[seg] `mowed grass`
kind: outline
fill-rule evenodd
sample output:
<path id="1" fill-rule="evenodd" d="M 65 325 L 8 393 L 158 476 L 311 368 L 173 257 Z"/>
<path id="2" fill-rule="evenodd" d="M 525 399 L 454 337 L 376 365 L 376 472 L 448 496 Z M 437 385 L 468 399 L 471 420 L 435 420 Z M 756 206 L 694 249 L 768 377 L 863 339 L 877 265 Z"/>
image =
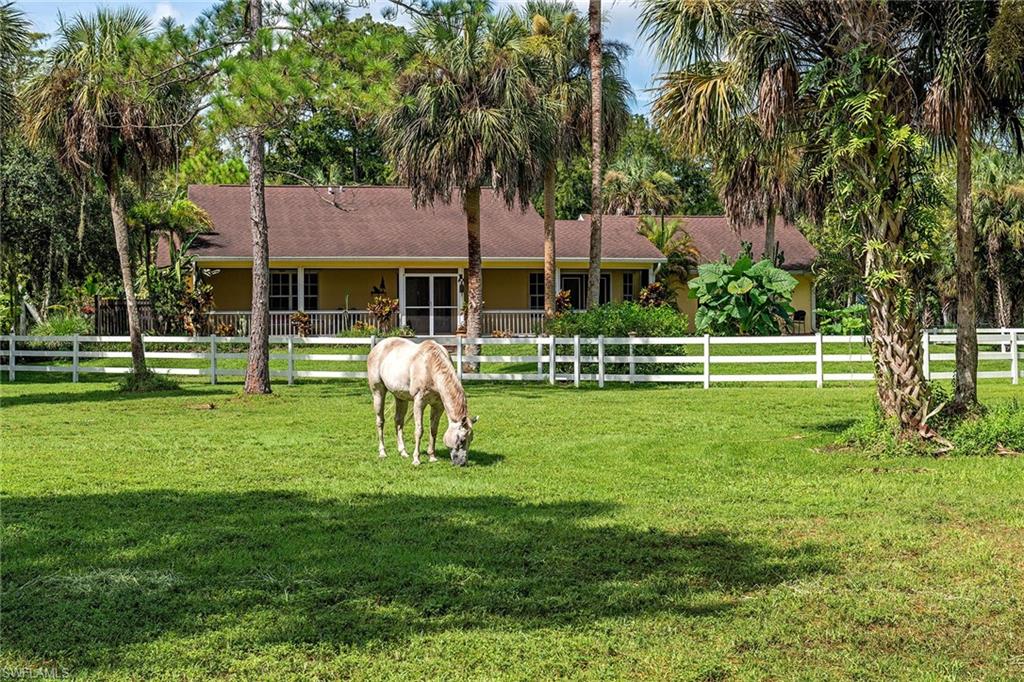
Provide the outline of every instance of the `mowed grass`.
<path id="1" fill-rule="evenodd" d="M 467 469 L 455 469 L 444 460 L 416 468 L 396 454 L 392 427 L 388 427 L 389 458 L 378 460 L 368 391 L 360 381 L 276 385 L 273 396 L 245 399 L 237 387 L 185 382 L 179 392 L 141 397 L 120 396 L 109 381 L 59 382 L 36 374 L 1 385 L 3 549 L 0 669 L 58 670 L 81 678 L 424 679 L 543 679 L 557 677 L 683 679 L 1010 679 L 1024 677 L 1024 458 L 881 459 L 832 446 L 838 433 L 871 408 L 871 385 L 807 388 L 799 386 L 586 388 L 469 384 L 470 411 L 481 416 Z M 992 405 L 1024 394 L 1006 381 L 982 381 L 981 394 Z"/>

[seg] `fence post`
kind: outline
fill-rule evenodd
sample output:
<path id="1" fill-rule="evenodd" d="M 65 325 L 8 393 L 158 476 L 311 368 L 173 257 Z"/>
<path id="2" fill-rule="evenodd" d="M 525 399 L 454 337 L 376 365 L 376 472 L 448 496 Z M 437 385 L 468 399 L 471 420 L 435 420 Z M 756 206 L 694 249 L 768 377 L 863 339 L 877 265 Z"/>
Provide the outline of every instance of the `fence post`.
<path id="1" fill-rule="evenodd" d="M 556 382 L 556 337 L 552 334 L 549 338 L 549 384 L 554 385 Z"/>
<path id="2" fill-rule="evenodd" d="M 823 354 L 823 340 L 821 332 L 817 332 L 815 336 L 816 371 L 816 387 L 820 388 L 823 387 L 824 376 L 823 365 L 824 361 Z"/>
<path id="3" fill-rule="evenodd" d="M 1019 336 L 1017 331 L 1011 331 L 1010 336 L 1012 385 L 1019 385 L 1020 370 L 1019 355 Z"/>
<path id="4" fill-rule="evenodd" d="M 630 385 L 634 385 L 635 370 L 634 349 L 634 345 L 631 338 L 628 346 L 629 352 L 629 381 Z"/>
<path id="5" fill-rule="evenodd" d="M 537 373 L 538 379 L 543 379 L 543 344 L 541 337 L 537 337 L 536 342 L 537 366 Z"/>
<path id="6" fill-rule="evenodd" d="M 598 387 L 603 389 L 605 381 L 605 364 L 604 357 L 605 353 L 604 340 L 604 335 L 598 335 Z"/>
<path id="7" fill-rule="evenodd" d="M 581 363 L 580 356 L 581 348 L 579 335 L 574 335 L 573 339 L 574 359 L 573 363 L 574 385 L 577 389 L 580 385 Z"/>
<path id="8" fill-rule="evenodd" d="M 73 364 L 72 369 L 73 379 L 73 383 L 78 383 L 79 379 L 79 335 L 75 334 L 73 338 Z"/>
<path id="9" fill-rule="evenodd" d="M 460 335 L 456 335 L 456 363 L 457 375 L 460 381 L 463 379 L 463 337 Z"/>
<path id="10" fill-rule="evenodd" d="M 704 362 L 703 369 L 703 385 L 705 389 L 709 389 L 710 387 L 711 370 L 710 353 L 711 346 L 710 335 L 705 333 L 703 344 L 703 358 Z"/>
<path id="11" fill-rule="evenodd" d="M 925 380 L 931 380 L 930 363 L 930 332 L 926 329 L 923 333 L 922 343 L 923 349 L 923 372 Z"/>
<path id="12" fill-rule="evenodd" d="M 15 381 L 15 361 L 16 355 L 15 346 L 16 342 L 14 333 L 11 333 L 8 338 L 9 353 L 8 368 L 8 375 L 9 381 Z"/>
<path id="13" fill-rule="evenodd" d="M 294 385 L 294 364 L 293 341 L 293 336 L 289 334 L 287 343 L 288 359 L 287 380 L 289 385 Z"/>
<path id="14" fill-rule="evenodd" d="M 211 385 L 215 385 L 217 382 L 217 359 L 216 355 L 217 351 L 217 337 L 215 333 L 210 335 L 210 381 Z"/>

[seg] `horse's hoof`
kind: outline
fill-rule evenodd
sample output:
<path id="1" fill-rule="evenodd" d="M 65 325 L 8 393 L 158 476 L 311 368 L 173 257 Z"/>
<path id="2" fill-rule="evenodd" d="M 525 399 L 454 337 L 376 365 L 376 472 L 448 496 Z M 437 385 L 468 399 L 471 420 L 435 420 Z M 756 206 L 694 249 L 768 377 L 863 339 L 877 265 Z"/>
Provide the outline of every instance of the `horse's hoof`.
<path id="1" fill-rule="evenodd" d="M 411 463 L 415 466 L 420 466 L 421 462 L 419 461 L 421 460 L 415 459 Z"/>
<path id="2" fill-rule="evenodd" d="M 431 462 L 436 462 L 438 461 L 436 456 L 432 455 L 431 454 L 428 461 Z"/>
<path id="3" fill-rule="evenodd" d="M 405 451 L 401 451 L 400 453 L 401 457 L 406 458 L 410 457 L 409 456 L 409 454 Z"/>
<path id="4" fill-rule="evenodd" d="M 380 452 L 378 456 L 380 458 L 386 458 L 387 455 L 386 452 Z"/>

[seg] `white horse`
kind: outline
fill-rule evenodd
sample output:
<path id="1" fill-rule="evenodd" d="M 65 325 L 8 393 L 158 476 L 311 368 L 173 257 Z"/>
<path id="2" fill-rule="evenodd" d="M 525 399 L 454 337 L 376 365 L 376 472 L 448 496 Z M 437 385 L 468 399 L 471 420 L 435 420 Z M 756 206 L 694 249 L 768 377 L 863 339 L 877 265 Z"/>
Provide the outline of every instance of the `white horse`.
<path id="1" fill-rule="evenodd" d="M 431 405 L 430 436 L 427 453 L 431 462 L 436 461 L 435 450 L 437 431 L 442 408 L 447 414 L 448 424 L 443 441 L 450 450 L 452 464 L 464 467 L 468 457 L 468 449 L 473 437 L 472 425 L 477 421 L 469 418 L 465 393 L 452 365 L 448 352 L 435 341 L 428 340 L 418 344 L 407 339 L 394 337 L 384 340 L 373 347 L 368 356 L 368 380 L 373 396 L 380 457 L 386 457 L 384 442 L 384 414 L 386 393 L 390 391 L 396 397 L 395 422 L 398 448 L 401 456 L 408 457 L 403 438 L 403 429 L 408 402 L 412 401 L 415 427 L 415 444 L 412 463 L 418 466 L 425 405 Z"/>

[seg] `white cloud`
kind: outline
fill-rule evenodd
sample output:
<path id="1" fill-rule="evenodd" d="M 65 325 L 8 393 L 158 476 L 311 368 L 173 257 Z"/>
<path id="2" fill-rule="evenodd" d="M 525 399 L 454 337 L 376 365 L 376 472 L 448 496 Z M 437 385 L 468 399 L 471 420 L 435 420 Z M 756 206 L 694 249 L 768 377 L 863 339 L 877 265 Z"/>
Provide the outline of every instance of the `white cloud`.
<path id="1" fill-rule="evenodd" d="M 176 21 L 181 20 L 181 13 L 169 2 L 158 2 L 155 6 L 152 16 L 155 23 L 165 18 L 170 18 Z"/>

